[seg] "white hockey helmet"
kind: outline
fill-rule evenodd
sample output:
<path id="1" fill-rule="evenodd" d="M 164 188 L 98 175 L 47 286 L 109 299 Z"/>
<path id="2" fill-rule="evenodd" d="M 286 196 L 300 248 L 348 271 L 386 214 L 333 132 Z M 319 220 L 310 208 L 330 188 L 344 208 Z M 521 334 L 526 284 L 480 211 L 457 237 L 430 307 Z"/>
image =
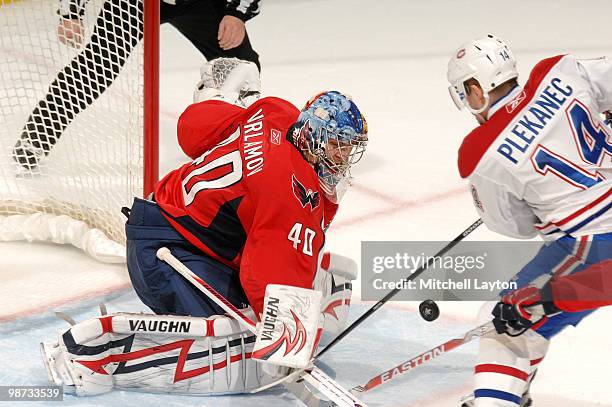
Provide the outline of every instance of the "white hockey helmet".
<path id="1" fill-rule="evenodd" d="M 458 48 L 450 60 L 448 66 L 447 77 L 450 84 L 449 92 L 455 104 L 460 110 L 465 106 L 474 114 L 481 113 L 489 107 L 489 92 L 498 86 L 511 79 L 518 77 L 517 62 L 509 47 L 500 39 L 490 34 L 484 37 L 467 42 Z M 466 101 L 466 94 L 465 81 L 472 78 L 477 80 L 484 92 L 485 100 L 483 107 L 477 110 L 471 108 Z"/>
<path id="2" fill-rule="evenodd" d="M 193 102 L 196 103 L 212 99 L 219 99 L 243 107 L 247 107 L 260 98 L 261 92 L 260 76 L 257 66 L 252 62 L 242 60 L 235 58 L 218 58 L 204 63 L 200 70 L 201 79 L 196 86 L 193 97 Z"/>

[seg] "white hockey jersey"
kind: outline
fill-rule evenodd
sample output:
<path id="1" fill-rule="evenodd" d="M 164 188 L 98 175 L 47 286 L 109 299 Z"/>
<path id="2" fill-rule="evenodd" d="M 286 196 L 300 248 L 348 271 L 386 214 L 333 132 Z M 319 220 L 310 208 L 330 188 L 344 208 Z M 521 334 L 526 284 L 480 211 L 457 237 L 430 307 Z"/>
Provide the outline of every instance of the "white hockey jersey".
<path id="1" fill-rule="evenodd" d="M 465 138 L 459 151 L 459 168 L 461 176 L 468 179 L 476 208 L 489 229 L 508 236 L 519 238 L 530 238 L 540 234 L 552 239 L 565 235 L 580 236 L 612 232 L 612 130 L 601 121 L 600 113 L 612 109 L 612 64 L 604 58 L 587 60 L 579 60 L 568 54 L 543 60 L 534 67 L 524 88 L 516 87 L 492 106 L 489 112 L 489 120 L 474 130 Z"/>

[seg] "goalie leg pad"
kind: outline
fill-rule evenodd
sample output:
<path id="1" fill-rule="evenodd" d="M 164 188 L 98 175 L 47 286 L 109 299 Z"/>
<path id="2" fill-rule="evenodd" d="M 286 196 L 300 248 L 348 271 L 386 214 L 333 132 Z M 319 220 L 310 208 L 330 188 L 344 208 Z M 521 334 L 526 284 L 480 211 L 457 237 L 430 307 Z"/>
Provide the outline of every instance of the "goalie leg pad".
<path id="1" fill-rule="evenodd" d="M 358 268 L 357 264 L 353 259 L 333 253 L 325 252 L 322 257 L 321 261 L 314 280 L 313 288 L 318 291 L 321 291 L 323 295 L 321 311 L 324 319 L 322 336 L 319 344 L 324 346 L 331 342 L 335 337 L 347 327 L 352 293 L 352 287 L 353 281 L 357 279 L 358 273 Z"/>
<path id="2" fill-rule="evenodd" d="M 120 313 L 87 320 L 74 326 L 60 334 L 57 343 L 42 344 L 43 358 L 52 382 L 64 386 L 64 392 L 83 396 L 101 394 L 116 388 L 128 390 L 200 395 L 213 395 L 248 392 L 277 379 L 264 373 L 262 368 L 250 358 L 255 340 L 251 332 L 245 330 L 233 319 L 223 316 L 202 318 Z"/>

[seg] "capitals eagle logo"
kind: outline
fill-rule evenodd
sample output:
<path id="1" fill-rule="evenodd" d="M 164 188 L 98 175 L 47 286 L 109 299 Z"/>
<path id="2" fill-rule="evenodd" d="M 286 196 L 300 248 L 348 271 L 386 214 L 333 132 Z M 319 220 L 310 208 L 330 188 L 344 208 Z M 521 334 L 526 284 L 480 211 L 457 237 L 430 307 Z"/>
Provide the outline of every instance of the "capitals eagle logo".
<path id="1" fill-rule="evenodd" d="M 298 181 L 294 174 L 292 176 L 292 186 L 293 192 L 296 197 L 304 209 L 309 203 L 311 207 L 311 211 L 318 207 L 320 203 L 320 199 L 319 192 L 308 189 Z"/>

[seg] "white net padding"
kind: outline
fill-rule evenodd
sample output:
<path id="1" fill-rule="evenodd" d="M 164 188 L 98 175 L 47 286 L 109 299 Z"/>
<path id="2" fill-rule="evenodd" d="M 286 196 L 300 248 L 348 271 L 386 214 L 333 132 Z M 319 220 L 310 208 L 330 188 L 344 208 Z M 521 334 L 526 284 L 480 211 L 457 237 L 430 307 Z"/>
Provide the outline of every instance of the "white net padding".
<path id="1" fill-rule="evenodd" d="M 89 0 L 82 16 L 84 36 L 81 46 L 72 47 L 57 40 L 59 0 L 0 0 L 0 216 L 42 213 L 67 216 L 99 230 L 109 239 L 120 244 L 125 244 L 124 217 L 120 210 L 122 206 L 129 206 L 134 196 L 143 196 L 143 43 L 143 0 Z M 0 240 L 21 235 L 13 230 L 3 232 L 0 228 Z M 4 221 L 0 223 L 15 228 L 16 224 Z"/>
<path id="2" fill-rule="evenodd" d="M 82 250 L 98 261 L 109 263 L 124 263 L 126 259 L 125 246 L 107 238 L 99 229 L 89 227 L 85 222 L 76 220 L 66 215 L 53 215 L 41 212 L 31 214 L 23 215 L 0 216 L 0 241 L 6 241 L 51 242 L 59 244 L 70 244 Z"/>

